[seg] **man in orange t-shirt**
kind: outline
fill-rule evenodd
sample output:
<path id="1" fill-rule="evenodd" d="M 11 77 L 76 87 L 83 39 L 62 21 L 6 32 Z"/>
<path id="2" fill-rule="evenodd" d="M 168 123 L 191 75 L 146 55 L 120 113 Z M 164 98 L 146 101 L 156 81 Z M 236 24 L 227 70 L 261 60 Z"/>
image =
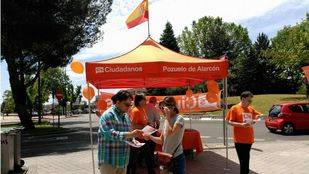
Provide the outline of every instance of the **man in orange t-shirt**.
<path id="1" fill-rule="evenodd" d="M 257 120 L 258 116 L 262 114 L 258 112 L 250 105 L 252 102 L 253 95 L 250 91 L 246 91 L 241 94 L 241 102 L 238 104 L 233 106 L 229 111 L 226 117 L 226 119 L 229 123 L 229 124 L 233 126 L 234 138 L 235 146 L 240 164 L 240 173 L 243 174 L 247 174 L 249 173 L 249 169 L 250 153 L 251 147 L 254 142 L 254 136 L 253 125 Z"/>

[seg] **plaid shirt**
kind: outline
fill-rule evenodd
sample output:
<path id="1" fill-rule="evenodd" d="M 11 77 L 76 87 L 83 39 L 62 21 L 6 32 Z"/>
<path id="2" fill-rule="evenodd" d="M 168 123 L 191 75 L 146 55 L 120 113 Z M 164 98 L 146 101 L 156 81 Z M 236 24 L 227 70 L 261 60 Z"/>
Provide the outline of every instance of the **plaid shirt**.
<path id="1" fill-rule="evenodd" d="M 115 167 L 120 168 L 125 168 L 128 163 L 129 159 L 129 145 L 125 143 L 125 135 L 129 132 L 131 124 L 130 120 L 128 115 L 119 110 L 116 106 L 112 106 L 112 107 L 105 111 L 101 117 L 99 122 L 98 139 L 98 157 L 99 165 L 103 163 L 105 164 L 109 164 Z"/>

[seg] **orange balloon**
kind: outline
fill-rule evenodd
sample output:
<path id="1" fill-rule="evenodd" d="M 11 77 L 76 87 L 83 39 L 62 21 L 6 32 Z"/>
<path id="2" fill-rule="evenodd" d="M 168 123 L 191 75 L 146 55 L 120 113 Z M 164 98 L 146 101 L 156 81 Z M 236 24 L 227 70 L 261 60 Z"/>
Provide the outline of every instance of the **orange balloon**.
<path id="1" fill-rule="evenodd" d="M 90 86 L 89 87 L 85 87 L 82 92 L 83 96 L 87 99 L 90 100 L 94 97 L 95 93 L 94 89 Z"/>
<path id="2" fill-rule="evenodd" d="M 105 100 L 101 98 L 101 95 L 98 101 L 97 100 L 96 106 L 97 110 L 105 110 L 107 108 L 107 104 Z"/>
<path id="3" fill-rule="evenodd" d="M 211 103 L 218 102 L 219 100 L 218 94 L 214 92 L 210 92 L 212 91 L 206 93 L 206 97 L 207 101 Z"/>
<path id="4" fill-rule="evenodd" d="M 191 97 L 193 95 L 193 91 L 190 89 L 189 88 L 186 92 L 186 97 Z"/>
<path id="5" fill-rule="evenodd" d="M 206 84 L 208 91 L 214 92 L 217 93 L 220 91 L 219 87 L 216 81 L 212 80 L 210 80 L 206 82 Z"/>
<path id="6" fill-rule="evenodd" d="M 76 73 L 81 74 L 84 72 L 84 68 L 82 63 L 76 60 L 71 63 L 71 67 L 72 71 Z"/>

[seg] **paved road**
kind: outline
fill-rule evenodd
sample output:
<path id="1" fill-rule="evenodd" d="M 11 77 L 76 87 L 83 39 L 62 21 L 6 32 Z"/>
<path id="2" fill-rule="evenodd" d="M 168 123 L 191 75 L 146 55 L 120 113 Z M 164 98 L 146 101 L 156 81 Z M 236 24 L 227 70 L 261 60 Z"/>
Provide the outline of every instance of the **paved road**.
<path id="1" fill-rule="evenodd" d="M 65 153 L 72 152 L 89 149 L 90 145 L 89 130 L 89 126 L 88 115 L 80 115 L 82 116 L 63 119 L 61 122 L 61 126 L 75 130 L 74 132 L 67 133 L 63 134 L 49 135 L 36 137 L 26 136 L 22 136 L 22 156 L 27 157 L 50 154 L 55 153 Z M 208 121 L 202 121 L 192 120 L 191 128 L 198 130 L 201 134 L 202 139 L 203 143 L 210 147 L 217 146 L 223 143 L 223 133 L 222 120 Z M 305 132 L 301 133 L 291 136 L 287 136 L 279 134 L 274 134 L 269 132 L 265 127 L 263 121 L 261 121 L 255 125 L 255 132 L 256 142 L 271 142 L 280 140 L 285 141 L 300 141 L 309 139 L 309 132 Z M 98 122 L 98 118 L 96 116 L 92 116 L 93 120 L 94 143 L 96 144 L 96 138 Z M 229 142 L 232 143 L 231 126 L 228 130 L 229 134 Z M 186 128 L 190 128 L 190 122 L 186 120 Z"/>
<path id="2" fill-rule="evenodd" d="M 219 143 L 223 141 L 223 126 L 222 120 L 220 121 L 205 121 L 201 122 L 195 121 L 192 122 L 192 128 L 198 130 L 201 134 L 204 143 Z M 264 120 L 259 121 L 254 127 L 255 134 L 255 138 L 256 142 L 265 141 L 275 141 L 279 140 L 290 141 L 295 141 L 308 140 L 309 138 L 309 132 L 299 132 L 294 135 L 290 136 L 283 135 L 278 133 L 275 134 L 268 131 L 264 124 Z M 232 127 L 228 125 L 228 136 L 231 143 L 232 141 Z M 189 128 L 190 126 L 189 122 L 187 122 L 185 126 Z"/>

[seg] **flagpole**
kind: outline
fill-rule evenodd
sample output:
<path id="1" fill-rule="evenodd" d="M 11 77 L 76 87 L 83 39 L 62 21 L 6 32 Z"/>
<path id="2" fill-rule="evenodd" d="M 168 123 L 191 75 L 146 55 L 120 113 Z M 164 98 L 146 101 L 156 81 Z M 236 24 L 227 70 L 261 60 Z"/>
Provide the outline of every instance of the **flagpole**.
<path id="1" fill-rule="evenodd" d="M 147 8 L 148 12 L 148 37 L 150 37 L 150 17 L 149 13 L 150 15 L 149 10 L 149 4 L 148 0 L 147 1 L 147 6 L 148 10 Z"/>
<path id="2" fill-rule="evenodd" d="M 150 31 L 149 22 L 149 18 L 148 20 L 148 37 L 150 37 Z"/>

